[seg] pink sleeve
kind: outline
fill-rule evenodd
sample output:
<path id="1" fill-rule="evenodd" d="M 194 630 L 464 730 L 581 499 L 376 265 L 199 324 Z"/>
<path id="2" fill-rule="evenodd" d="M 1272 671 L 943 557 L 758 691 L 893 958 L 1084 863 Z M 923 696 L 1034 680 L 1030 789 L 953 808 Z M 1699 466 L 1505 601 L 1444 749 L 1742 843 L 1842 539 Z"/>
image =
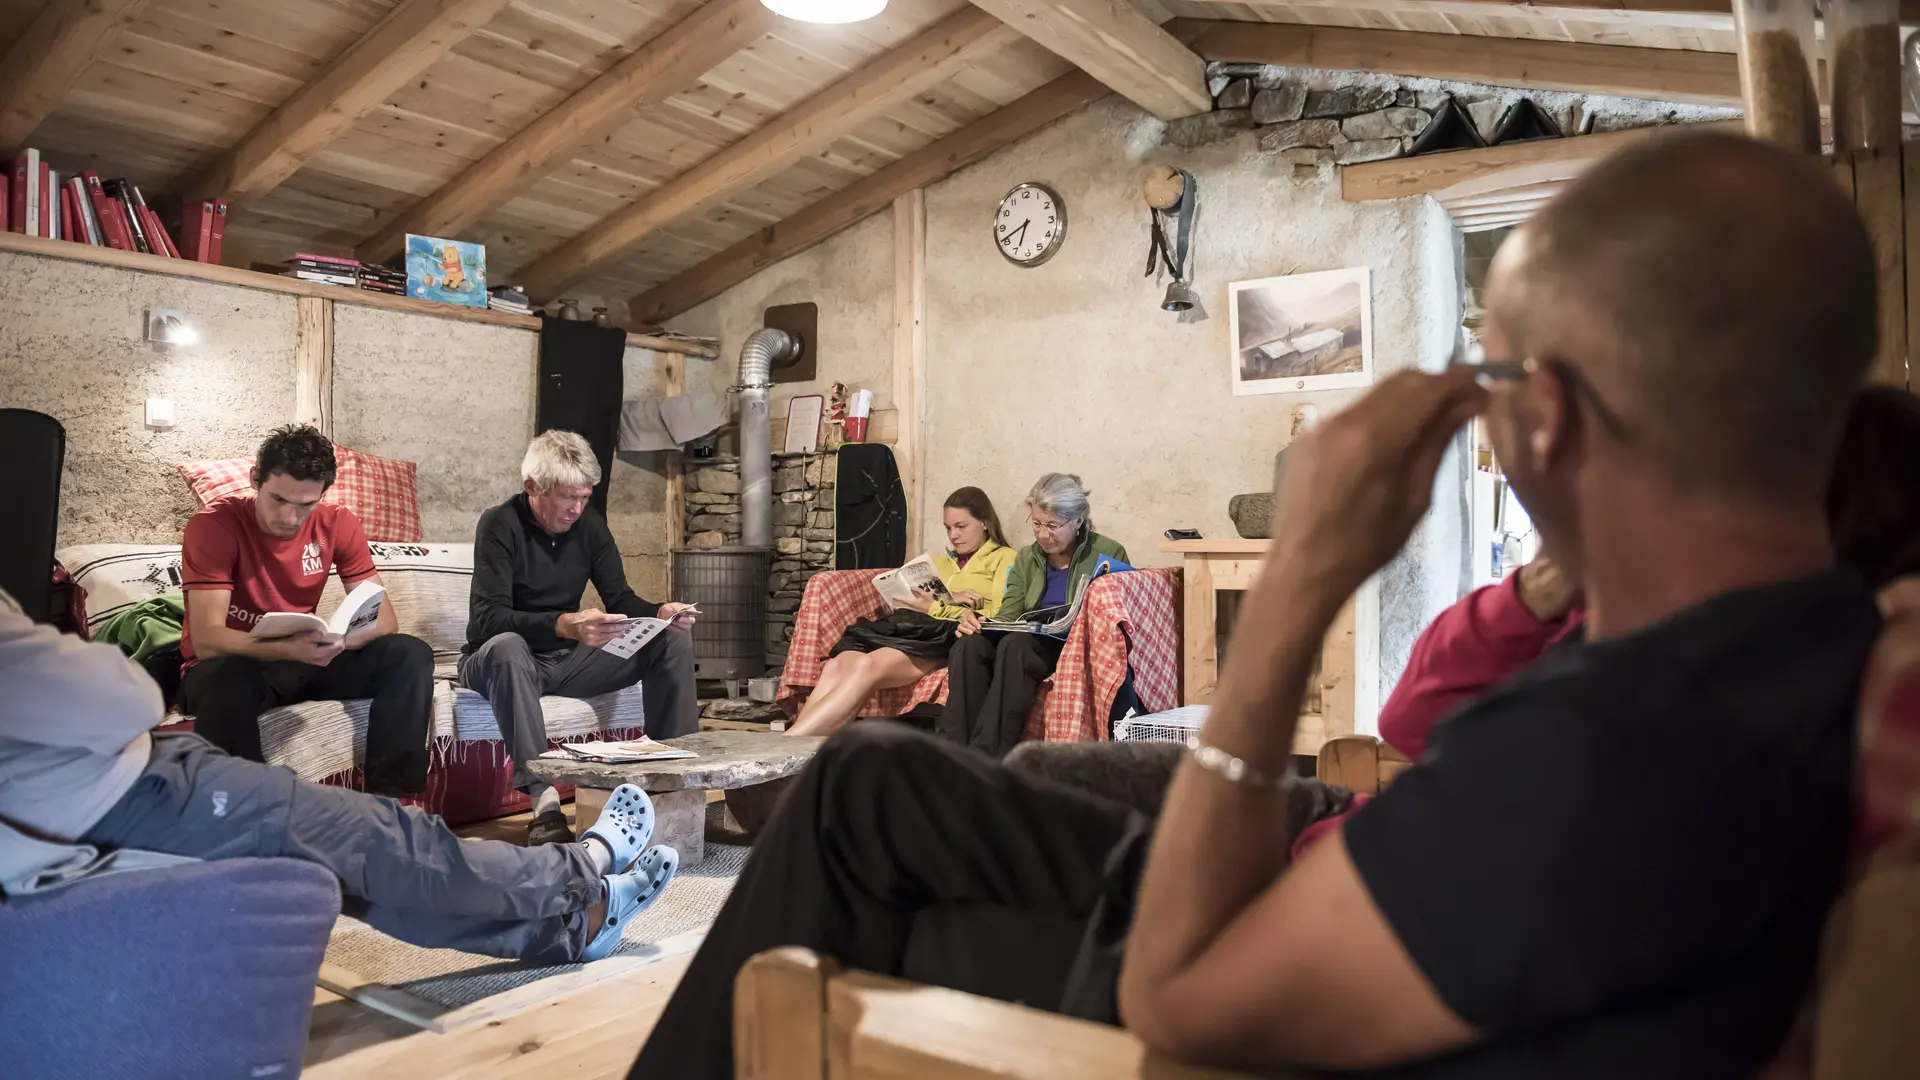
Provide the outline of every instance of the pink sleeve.
<path id="1" fill-rule="evenodd" d="M 1442 613 L 1417 639 L 1404 673 L 1379 713 L 1379 733 L 1385 742 L 1417 762 L 1423 755 L 1431 728 L 1465 702 L 1530 665 L 1550 645 L 1579 622 L 1583 614 L 1578 610 L 1560 619 L 1542 623 L 1521 604 L 1515 573 L 1497 585 L 1479 588 Z"/>

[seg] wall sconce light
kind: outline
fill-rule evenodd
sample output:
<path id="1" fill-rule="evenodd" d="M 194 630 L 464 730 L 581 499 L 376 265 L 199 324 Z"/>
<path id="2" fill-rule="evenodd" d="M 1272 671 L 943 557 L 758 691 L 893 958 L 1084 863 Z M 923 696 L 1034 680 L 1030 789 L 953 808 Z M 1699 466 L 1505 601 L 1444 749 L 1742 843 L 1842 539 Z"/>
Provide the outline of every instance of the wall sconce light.
<path id="1" fill-rule="evenodd" d="M 187 321 L 185 313 L 176 309 L 154 308 L 148 311 L 146 326 L 146 340 L 163 345 L 195 345 L 199 339 L 198 331 Z"/>

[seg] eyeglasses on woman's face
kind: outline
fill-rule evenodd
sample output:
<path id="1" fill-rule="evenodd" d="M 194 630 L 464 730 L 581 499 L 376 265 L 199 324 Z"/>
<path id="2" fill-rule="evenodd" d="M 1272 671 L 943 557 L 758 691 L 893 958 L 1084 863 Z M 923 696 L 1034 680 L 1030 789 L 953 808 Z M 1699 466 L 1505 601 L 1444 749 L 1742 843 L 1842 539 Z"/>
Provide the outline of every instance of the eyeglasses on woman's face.
<path id="1" fill-rule="evenodd" d="M 1029 517 L 1029 524 L 1036 535 L 1055 535 L 1073 527 L 1073 522 L 1052 521 L 1044 522 Z"/>

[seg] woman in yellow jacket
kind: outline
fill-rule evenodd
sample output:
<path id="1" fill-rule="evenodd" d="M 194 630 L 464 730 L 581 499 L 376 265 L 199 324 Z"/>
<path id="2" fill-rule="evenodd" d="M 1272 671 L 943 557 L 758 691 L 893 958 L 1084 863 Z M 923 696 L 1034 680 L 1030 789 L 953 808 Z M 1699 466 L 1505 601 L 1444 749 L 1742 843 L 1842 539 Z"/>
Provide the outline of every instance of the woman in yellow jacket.
<path id="1" fill-rule="evenodd" d="M 992 618 L 999 606 L 1016 553 L 1005 544 L 1001 525 L 989 498 L 980 488 L 968 486 L 954 491 L 943 503 L 943 522 L 948 538 L 947 549 L 933 556 L 934 565 L 950 595 L 950 602 L 916 597 L 915 607 L 898 609 L 877 619 L 862 619 L 847 629 L 830 651 L 819 682 L 787 733 L 797 735 L 828 735 L 855 719 L 860 707 L 876 690 L 910 685 L 946 665 L 960 619 L 969 613 Z"/>

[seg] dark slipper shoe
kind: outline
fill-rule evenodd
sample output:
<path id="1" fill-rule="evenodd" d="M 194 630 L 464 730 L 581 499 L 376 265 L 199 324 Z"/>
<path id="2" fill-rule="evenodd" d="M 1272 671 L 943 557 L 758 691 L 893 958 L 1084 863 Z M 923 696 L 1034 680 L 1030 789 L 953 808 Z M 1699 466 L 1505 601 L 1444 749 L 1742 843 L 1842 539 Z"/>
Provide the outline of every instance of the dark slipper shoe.
<path id="1" fill-rule="evenodd" d="M 574 834 L 568 823 L 564 811 L 556 809 L 539 814 L 529 824 L 526 842 L 526 846 L 533 847 L 548 844 L 573 842 L 575 838 Z"/>

